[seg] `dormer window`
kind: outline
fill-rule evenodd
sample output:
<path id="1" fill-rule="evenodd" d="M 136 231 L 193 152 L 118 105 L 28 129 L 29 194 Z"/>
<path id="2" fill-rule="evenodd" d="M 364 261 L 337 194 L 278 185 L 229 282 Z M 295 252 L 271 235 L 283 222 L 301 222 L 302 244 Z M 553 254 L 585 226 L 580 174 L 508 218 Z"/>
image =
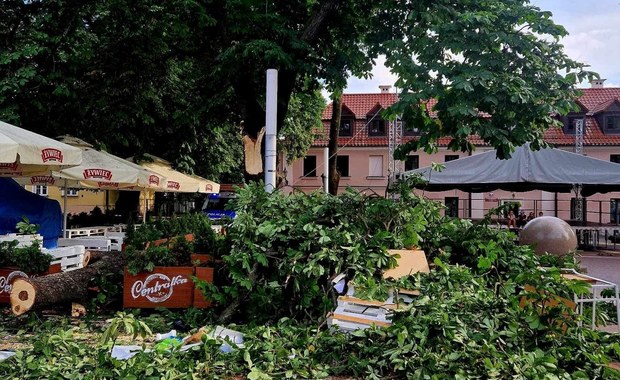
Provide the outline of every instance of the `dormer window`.
<path id="1" fill-rule="evenodd" d="M 378 116 L 373 117 L 371 120 L 369 116 L 369 121 L 368 126 L 369 136 L 385 136 L 386 134 L 385 121 Z"/>
<path id="2" fill-rule="evenodd" d="M 340 121 L 339 132 L 339 136 L 349 137 L 353 135 L 353 130 L 354 126 L 355 116 L 346 105 L 343 105 L 342 108 Z"/>
<path id="3" fill-rule="evenodd" d="M 609 114 L 605 116 L 605 126 L 606 132 L 611 133 L 620 133 L 620 114 Z"/>
<path id="4" fill-rule="evenodd" d="M 596 120 L 604 133 L 609 134 L 620 134 L 620 99 L 617 98 L 600 104 L 594 108 L 592 112 L 595 116 Z"/>
<path id="5" fill-rule="evenodd" d="M 352 136 L 353 130 L 353 119 L 351 118 L 345 117 L 347 118 L 341 118 L 339 130 L 339 136 Z"/>
<path id="6" fill-rule="evenodd" d="M 419 136 L 420 134 L 420 129 L 410 124 L 403 122 L 403 132 L 405 136 Z"/>

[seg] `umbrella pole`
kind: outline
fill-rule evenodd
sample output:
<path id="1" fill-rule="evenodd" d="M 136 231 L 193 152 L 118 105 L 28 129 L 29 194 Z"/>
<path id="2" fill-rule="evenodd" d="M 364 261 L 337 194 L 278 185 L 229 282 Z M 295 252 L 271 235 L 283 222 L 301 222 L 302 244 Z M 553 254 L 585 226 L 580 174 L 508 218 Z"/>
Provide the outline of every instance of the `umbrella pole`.
<path id="1" fill-rule="evenodd" d="M 146 223 L 146 216 L 148 203 L 147 198 L 147 193 L 145 189 L 142 193 L 144 194 L 144 204 L 143 221 L 142 219 L 143 224 Z"/>
<path id="2" fill-rule="evenodd" d="M 63 207 L 63 238 L 67 238 L 67 181 L 65 178 L 64 182 Z"/>

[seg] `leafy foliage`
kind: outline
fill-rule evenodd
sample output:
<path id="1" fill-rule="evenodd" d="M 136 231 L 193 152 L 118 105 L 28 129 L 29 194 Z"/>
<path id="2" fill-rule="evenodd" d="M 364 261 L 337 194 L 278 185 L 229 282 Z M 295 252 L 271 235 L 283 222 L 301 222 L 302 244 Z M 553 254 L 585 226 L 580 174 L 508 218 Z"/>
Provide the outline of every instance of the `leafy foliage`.
<path id="1" fill-rule="evenodd" d="M 222 235 L 216 235 L 207 216 L 200 214 L 184 214 L 165 220 L 161 220 L 142 224 L 136 228 L 130 227 L 127 233 L 127 245 L 125 253 L 129 272 L 133 274 L 143 271 L 152 271 L 155 266 L 184 266 L 191 265 L 190 255 L 194 253 L 207 253 L 217 257 L 227 250 L 227 238 Z M 150 243 L 160 239 L 169 239 L 166 244 L 156 246 Z M 194 241 L 187 241 L 184 236 L 192 233 Z"/>
<path id="2" fill-rule="evenodd" d="M 429 208 L 423 199 L 405 195 L 398 202 L 380 197 L 369 197 L 350 190 L 337 198 L 321 193 L 284 195 L 280 193 L 266 194 L 260 184 L 253 184 L 239 191 L 235 206 L 237 215 L 227 233 L 233 243 L 230 252 L 223 257 L 227 282 L 222 285 L 217 293 L 209 295 L 225 306 L 235 299 L 243 301 L 242 319 L 267 317 L 271 319 L 287 316 L 318 318 L 331 309 L 333 295 L 330 283 L 332 277 L 340 273 L 355 272 L 369 276 L 380 276 L 381 270 L 395 265 L 395 259 L 386 252 L 386 248 L 402 247 L 402 225 L 409 224 L 407 237 L 416 240 L 426 224 L 424 215 Z"/>
<path id="3" fill-rule="evenodd" d="M 200 346 L 181 354 L 175 347 L 168 352 L 143 352 L 124 362 L 110 358 L 110 341 L 120 340 L 122 329 L 132 338 L 148 331 L 150 322 L 165 330 L 170 327 L 155 318 L 121 314 L 109 321 L 101 336 L 105 344 L 85 342 L 77 338 L 82 327 L 35 323 L 32 327 L 38 335 L 28 350 L 20 350 L 15 357 L 0 363 L 2 378 L 194 378 L 215 379 L 241 377 L 252 379 L 301 378 L 319 379 L 334 375 L 373 379 L 388 378 L 603 379 L 618 378 L 620 373 L 606 366 L 611 360 L 620 360 L 620 343 L 618 336 L 578 326 L 584 317 L 574 312 L 567 303 L 553 301 L 589 291 L 583 283 L 565 281 L 557 268 L 575 264 L 571 257 L 536 256 L 530 248 L 515 245 L 515 234 L 493 228 L 488 221 L 478 224 L 440 216 L 441 206 L 402 191 L 398 201 L 362 195 L 351 191 L 336 197 L 320 194 L 286 196 L 265 193 L 259 183 L 238 192 L 237 217 L 228 231 L 232 244 L 220 277 L 227 279 L 212 290 L 224 307 L 241 299 L 235 318 L 248 324 L 228 326 L 244 333 L 244 346 L 222 353 L 223 339 L 204 337 Z M 327 282 L 333 273 L 354 272 L 356 284 L 365 285 L 377 299 L 386 296 L 388 289 L 402 287 L 420 289 L 420 296 L 394 314 L 391 326 L 345 334 L 322 327 L 326 312 L 335 306 Z M 430 274 L 418 274 L 395 281 L 383 279 L 380 272 L 394 264 L 384 249 L 399 246 L 411 232 L 402 227 L 415 219 L 416 242 L 427 252 L 434 266 Z M 207 324 L 210 330 L 215 315 L 205 311 L 190 318 L 194 327 Z M 168 311 L 158 314 L 172 320 L 179 318 Z M 10 324 L 0 323 L 1 330 Z"/>
<path id="4" fill-rule="evenodd" d="M 21 221 L 16 224 L 16 228 L 20 234 L 35 234 L 39 231 L 40 225 L 36 224 L 32 224 L 26 216 L 22 216 L 22 221 Z"/>
<path id="5" fill-rule="evenodd" d="M 49 269 L 53 257 L 50 255 L 41 251 L 40 243 L 38 241 L 34 241 L 31 245 L 24 247 L 18 247 L 18 241 L 12 241 L 0 242 L 0 267 L 18 267 L 21 271 L 32 274 L 37 274 L 45 272 Z"/>
<path id="6" fill-rule="evenodd" d="M 467 136 L 475 134 L 498 149 L 498 156 L 508 156 L 516 146 L 531 140 L 534 147 L 543 147 L 542 132 L 555 123 L 551 115 L 568 112 L 573 106 L 574 84 L 590 74 L 564 54 L 557 40 L 567 32 L 552 22 L 549 14 L 523 0 L 403 1 L 387 0 L 364 2 L 352 0 L 288 1 L 284 2 L 152 0 L 133 2 L 95 0 L 78 3 L 62 0 L 8 1 L 1 8 L 0 43 L 0 119 L 52 136 L 70 133 L 123 156 L 155 151 L 182 169 L 214 178 L 239 179 L 242 151 L 239 129 L 242 121 L 246 132 L 254 137 L 265 123 L 265 69 L 279 69 L 278 124 L 291 158 L 301 155 L 311 138 L 318 104 L 314 91 L 324 85 L 330 90 L 343 89 L 349 75 L 368 77 L 379 54 L 386 55 L 386 66 L 398 76 L 397 86 L 404 94 L 388 116 L 399 115 L 422 131 L 421 137 L 402 149 L 403 154 L 412 149 L 434 150 L 439 137 L 451 135 L 450 149 L 473 150 Z M 431 99 L 439 119 L 432 119 L 423 103 Z"/>

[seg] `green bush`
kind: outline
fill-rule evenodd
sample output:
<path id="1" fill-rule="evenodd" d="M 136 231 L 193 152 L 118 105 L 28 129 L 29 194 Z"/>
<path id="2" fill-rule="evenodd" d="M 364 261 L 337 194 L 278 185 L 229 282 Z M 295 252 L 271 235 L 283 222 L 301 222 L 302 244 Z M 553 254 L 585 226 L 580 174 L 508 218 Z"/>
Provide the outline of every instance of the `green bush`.
<path id="1" fill-rule="evenodd" d="M 48 270 L 53 257 L 51 255 L 42 252 L 38 241 L 34 241 L 31 245 L 24 247 L 18 247 L 18 241 L 8 241 L 4 242 L 0 242 L 0 267 L 17 267 L 22 271 L 27 273 L 34 274 L 42 273 Z"/>

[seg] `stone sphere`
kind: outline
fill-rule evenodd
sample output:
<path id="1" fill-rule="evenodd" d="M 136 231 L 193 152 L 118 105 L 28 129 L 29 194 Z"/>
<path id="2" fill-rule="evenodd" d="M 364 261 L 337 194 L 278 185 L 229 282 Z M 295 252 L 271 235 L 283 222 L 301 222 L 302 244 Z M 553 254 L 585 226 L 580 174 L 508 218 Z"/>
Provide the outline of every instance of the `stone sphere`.
<path id="1" fill-rule="evenodd" d="M 558 256 L 562 256 L 577 249 L 577 236 L 568 223 L 558 218 L 549 216 L 542 216 L 534 219 L 527 223 L 520 232 L 519 237 L 519 245 L 531 245 L 537 254 L 549 253 Z"/>

